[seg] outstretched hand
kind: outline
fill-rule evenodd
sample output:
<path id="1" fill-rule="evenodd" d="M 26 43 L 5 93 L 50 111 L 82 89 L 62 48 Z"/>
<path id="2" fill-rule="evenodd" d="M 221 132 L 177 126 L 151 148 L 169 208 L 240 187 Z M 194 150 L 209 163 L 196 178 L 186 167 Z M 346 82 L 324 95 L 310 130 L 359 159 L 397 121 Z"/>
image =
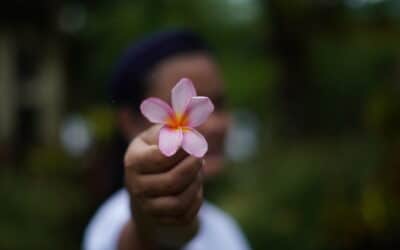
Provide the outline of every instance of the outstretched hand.
<path id="1" fill-rule="evenodd" d="M 159 240 L 163 245 L 166 239 L 179 238 L 192 237 L 197 229 L 197 222 L 196 218 L 203 199 L 203 171 L 202 173 L 203 160 L 189 155 L 181 150 L 171 157 L 164 156 L 160 151 L 157 145 L 160 126 L 153 126 L 140 134 L 132 141 L 125 155 L 124 161 L 125 173 L 125 184 L 131 199 L 131 205 L 134 219 L 138 233 L 142 233 L 144 238 L 151 235 Z M 171 235 L 171 231 L 181 235 L 165 237 L 167 233 Z"/>

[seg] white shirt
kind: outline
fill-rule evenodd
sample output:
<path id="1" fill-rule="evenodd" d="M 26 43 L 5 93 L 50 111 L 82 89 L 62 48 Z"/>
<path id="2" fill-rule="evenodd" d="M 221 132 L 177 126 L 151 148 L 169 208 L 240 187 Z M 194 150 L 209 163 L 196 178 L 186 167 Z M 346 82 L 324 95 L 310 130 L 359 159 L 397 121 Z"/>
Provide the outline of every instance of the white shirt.
<path id="1" fill-rule="evenodd" d="M 184 247 L 184 250 L 249 250 L 250 248 L 244 236 L 235 221 L 228 215 L 218 208 L 206 202 L 204 202 L 199 212 L 199 216 L 200 226 L 199 231 L 195 237 Z M 110 197 L 98 210 L 92 219 L 85 231 L 83 245 L 83 250 L 116 250 L 118 246 L 119 235 L 123 227 L 130 219 L 129 197 L 126 190 L 122 189 Z"/>

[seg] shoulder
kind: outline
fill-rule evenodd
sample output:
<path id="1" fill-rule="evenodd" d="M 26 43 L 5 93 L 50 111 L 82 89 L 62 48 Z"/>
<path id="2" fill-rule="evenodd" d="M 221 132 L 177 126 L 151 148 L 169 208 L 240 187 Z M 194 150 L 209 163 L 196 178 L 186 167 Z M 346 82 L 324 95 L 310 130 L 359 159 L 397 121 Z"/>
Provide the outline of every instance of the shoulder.
<path id="1" fill-rule="evenodd" d="M 250 248 L 246 239 L 240 228 L 234 219 L 229 215 L 217 207 L 205 201 L 199 213 L 200 225 L 200 230 L 198 234 L 187 246 L 185 250 L 219 249 L 242 250 L 248 250 Z"/>
<path id="2" fill-rule="evenodd" d="M 122 189 L 115 193 L 98 209 L 85 230 L 83 242 L 83 250 L 108 250 L 117 248 L 118 238 L 121 231 L 126 222 L 129 221 L 130 216 L 129 201 L 129 197 L 126 190 Z"/>

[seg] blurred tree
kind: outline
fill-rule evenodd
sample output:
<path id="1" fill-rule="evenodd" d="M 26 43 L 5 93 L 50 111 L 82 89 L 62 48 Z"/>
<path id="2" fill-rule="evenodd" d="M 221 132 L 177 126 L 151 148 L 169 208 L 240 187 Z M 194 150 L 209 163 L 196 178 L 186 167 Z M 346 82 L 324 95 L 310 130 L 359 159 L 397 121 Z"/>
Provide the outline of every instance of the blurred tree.
<path id="1" fill-rule="evenodd" d="M 285 132 L 294 135 L 302 135 L 310 132 L 315 128 L 316 108 L 318 92 L 311 75 L 310 66 L 310 56 L 308 44 L 310 25 L 314 20 L 310 14 L 310 5 L 303 2 L 296 2 L 283 0 L 268 0 L 266 7 L 268 13 L 271 29 L 271 49 L 279 65 L 279 84 L 277 88 L 277 100 L 279 116 L 283 116 L 282 127 Z"/>

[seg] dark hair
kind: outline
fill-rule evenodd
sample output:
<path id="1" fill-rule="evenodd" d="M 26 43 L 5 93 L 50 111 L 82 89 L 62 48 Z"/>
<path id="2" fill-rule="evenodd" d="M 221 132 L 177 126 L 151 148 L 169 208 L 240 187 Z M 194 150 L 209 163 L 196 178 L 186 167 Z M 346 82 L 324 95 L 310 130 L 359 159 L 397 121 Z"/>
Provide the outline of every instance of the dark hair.
<path id="1" fill-rule="evenodd" d="M 139 107 L 140 103 L 146 94 L 147 88 L 147 77 L 149 73 L 155 65 L 168 58 L 180 54 L 190 52 L 205 52 L 210 53 L 210 50 L 204 40 L 191 31 L 185 30 L 174 30 L 155 33 L 140 41 L 136 42 L 124 52 L 122 56 L 118 61 L 112 75 L 110 83 L 110 98 L 112 103 L 117 106 L 124 106 Z"/>

